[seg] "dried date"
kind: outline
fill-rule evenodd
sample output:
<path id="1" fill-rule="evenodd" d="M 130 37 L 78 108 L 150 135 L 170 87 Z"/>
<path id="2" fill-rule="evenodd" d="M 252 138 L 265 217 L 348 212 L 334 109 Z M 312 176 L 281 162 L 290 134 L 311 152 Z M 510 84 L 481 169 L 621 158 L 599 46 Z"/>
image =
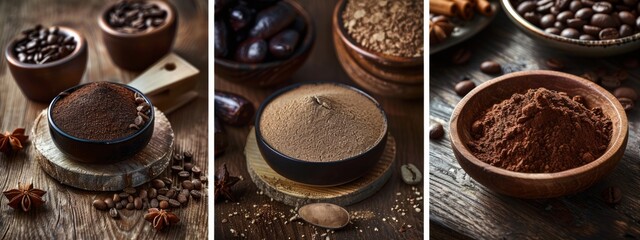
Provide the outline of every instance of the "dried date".
<path id="1" fill-rule="evenodd" d="M 294 30 L 286 30 L 279 33 L 269 40 L 269 52 L 276 58 L 282 59 L 291 56 L 296 48 L 299 38 L 299 33 Z"/>
<path id="2" fill-rule="evenodd" d="M 264 39 L 269 38 L 273 36 L 282 30 L 294 21 L 296 16 L 296 13 L 293 7 L 287 3 L 283 2 L 278 2 L 277 4 L 271 7 L 265 9 L 259 12 L 256 18 L 255 24 L 249 33 L 249 37 L 255 37 Z"/>
<path id="3" fill-rule="evenodd" d="M 244 63 L 259 63 L 266 59 L 267 54 L 267 50 L 268 46 L 265 40 L 261 39 L 252 38 L 244 41 L 238 47 L 236 51 L 235 58 L 236 61 Z"/>
<path id="4" fill-rule="evenodd" d="M 229 46 L 227 40 L 228 42 L 228 35 L 227 28 L 225 24 L 222 20 L 218 19 L 217 18 L 214 22 L 214 39 L 215 57 L 224 57 L 227 55 Z"/>
<path id="5" fill-rule="evenodd" d="M 239 95 L 227 92 L 219 91 L 215 91 L 215 99 L 214 103 L 215 109 L 215 114 L 218 119 L 227 124 L 234 126 L 242 126 L 247 124 L 252 118 L 255 111 L 253 105 L 250 101 L 243 97 Z"/>

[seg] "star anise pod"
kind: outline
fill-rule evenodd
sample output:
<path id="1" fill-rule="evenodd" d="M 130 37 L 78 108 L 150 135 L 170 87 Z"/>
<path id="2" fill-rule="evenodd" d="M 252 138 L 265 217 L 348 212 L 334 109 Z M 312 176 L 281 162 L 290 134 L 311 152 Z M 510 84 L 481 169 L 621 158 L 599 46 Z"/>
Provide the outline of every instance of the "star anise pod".
<path id="1" fill-rule="evenodd" d="M 449 20 L 446 16 L 438 16 L 433 18 L 429 22 L 429 27 L 430 45 L 433 45 L 442 42 L 450 36 L 454 30 L 454 26 Z"/>
<path id="2" fill-rule="evenodd" d="M 8 205 L 15 209 L 20 209 L 26 212 L 30 211 L 32 208 L 41 206 L 45 202 L 42 198 L 46 191 L 34 188 L 32 183 L 28 184 L 24 184 L 18 183 L 18 189 L 13 189 L 2 192 L 9 200 Z"/>
<path id="3" fill-rule="evenodd" d="M 23 149 L 23 144 L 28 140 L 28 136 L 24 134 L 26 129 L 22 128 L 16 128 L 12 133 L 6 132 L 4 134 L 0 134 L 0 152 L 7 154 Z"/>
<path id="4" fill-rule="evenodd" d="M 180 220 L 176 215 L 171 212 L 156 208 L 150 208 L 146 214 L 144 215 L 144 219 L 147 221 L 151 222 L 156 230 L 160 230 L 171 225 L 173 225 L 177 224 Z"/>
<path id="5" fill-rule="evenodd" d="M 231 187 L 238 182 L 240 178 L 234 176 L 230 176 L 225 163 L 223 163 L 216 172 L 215 181 L 215 186 L 214 199 L 217 200 L 227 199 L 233 201 L 234 201 L 233 193 Z"/>

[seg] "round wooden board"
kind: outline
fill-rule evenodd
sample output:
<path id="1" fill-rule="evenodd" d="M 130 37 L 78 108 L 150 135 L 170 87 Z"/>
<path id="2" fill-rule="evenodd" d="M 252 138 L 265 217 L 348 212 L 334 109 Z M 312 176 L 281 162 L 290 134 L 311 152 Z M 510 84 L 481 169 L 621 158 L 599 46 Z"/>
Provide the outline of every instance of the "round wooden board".
<path id="1" fill-rule="evenodd" d="M 317 187 L 306 185 L 292 181 L 280 175 L 270 168 L 262 156 L 258 148 L 253 127 L 247 138 L 247 142 L 245 148 L 245 153 L 248 171 L 253 182 L 267 195 L 276 200 L 291 206 L 301 206 L 309 203 L 320 202 L 332 203 L 343 206 L 350 205 L 365 199 L 377 192 L 391 176 L 396 153 L 396 147 L 394 138 L 389 134 L 387 140 L 387 145 L 380 160 L 373 169 L 362 177 L 349 183 L 342 185 L 330 187 Z"/>
<path id="2" fill-rule="evenodd" d="M 174 136 L 170 123 L 164 114 L 156 108 L 155 113 L 155 126 L 152 138 L 148 144 L 142 151 L 127 159 L 113 164 L 91 164 L 74 161 L 58 149 L 53 142 L 48 127 L 46 109 L 36 118 L 32 134 L 35 148 L 36 159 L 44 171 L 63 184 L 85 190 L 98 191 L 118 191 L 130 186 L 138 186 L 151 180 L 164 171 L 169 164 L 173 150 Z"/>

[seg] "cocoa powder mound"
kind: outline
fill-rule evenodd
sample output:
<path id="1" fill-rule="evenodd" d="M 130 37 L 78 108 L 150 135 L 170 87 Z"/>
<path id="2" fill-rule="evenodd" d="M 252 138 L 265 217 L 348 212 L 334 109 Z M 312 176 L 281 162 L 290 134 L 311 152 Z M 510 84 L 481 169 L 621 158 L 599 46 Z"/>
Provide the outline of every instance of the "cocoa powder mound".
<path id="1" fill-rule="evenodd" d="M 60 129 L 66 133 L 77 138 L 102 141 L 120 139 L 135 133 L 138 131 L 130 128 L 129 127 L 137 116 L 136 104 L 133 91 L 118 85 L 106 82 L 98 82 L 88 84 L 72 92 L 67 96 L 62 97 L 53 107 L 52 116 L 53 120 Z"/>
<path id="2" fill-rule="evenodd" d="M 604 115 L 601 108 L 597 107 L 589 109 L 579 102 L 575 101 L 565 93 L 541 88 L 527 90 L 526 94 L 515 94 L 510 98 L 494 105 L 483 113 L 472 125 L 471 130 L 473 140 L 467 144 L 476 157 L 489 164 L 512 171 L 531 173 L 547 173 L 558 172 L 581 166 L 591 162 L 598 158 L 606 151 L 612 135 L 612 124 L 610 119 Z"/>

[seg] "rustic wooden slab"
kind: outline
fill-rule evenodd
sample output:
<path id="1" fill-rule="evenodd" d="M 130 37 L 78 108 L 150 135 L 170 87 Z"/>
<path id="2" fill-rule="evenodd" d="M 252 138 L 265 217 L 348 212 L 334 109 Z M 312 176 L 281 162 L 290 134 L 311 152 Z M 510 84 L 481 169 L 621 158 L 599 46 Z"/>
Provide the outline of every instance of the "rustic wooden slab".
<path id="1" fill-rule="evenodd" d="M 247 168 L 252 180 L 267 196 L 291 206 L 301 206 L 309 203 L 322 202 L 332 203 L 343 206 L 347 206 L 363 200 L 376 193 L 387 181 L 391 175 L 396 154 L 395 139 L 389 134 L 387 140 L 387 144 L 379 162 L 371 171 L 360 178 L 349 183 L 337 186 L 329 187 L 319 187 L 307 185 L 295 182 L 284 177 L 275 172 L 268 164 L 262 156 L 259 150 L 255 136 L 255 129 L 252 128 L 247 138 L 247 142 L 245 148 L 245 154 L 247 162 Z"/>
<path id="2" fill-rule="evenodd" d="M 130 186 L 138 186 L 151 180 L 163 172 L 169 164 L 173 150 L 174 136 L 170 123 L 164 114 L 156 107 L 154 131 L 152 138 L 146 147 L 139 153 L 120 162 L 112 164 L 92 164 L 73 161 L 56 147 L 51 137 L 48 126 L 46 109 L 42 111 L 35 121 L 32 133 L 36 159 L 44 171 L 63 184 L 85 190 L 98 191 L 118 191 Z"/>

